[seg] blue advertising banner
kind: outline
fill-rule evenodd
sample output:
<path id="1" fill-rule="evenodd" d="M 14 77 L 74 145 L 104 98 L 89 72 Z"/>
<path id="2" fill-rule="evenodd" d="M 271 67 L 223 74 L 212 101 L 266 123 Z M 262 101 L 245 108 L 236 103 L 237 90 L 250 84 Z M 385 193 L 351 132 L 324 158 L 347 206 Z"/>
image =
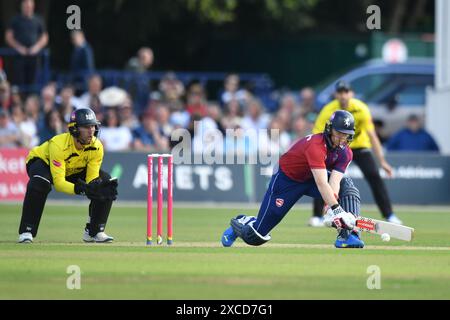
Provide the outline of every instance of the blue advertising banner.
<path id="1" fill-rule="evenodd" d="M 266 166 L 247 164 L 174 164 L 174 201 L 205 202 L 259 202 L 263 197 L 272 172 L 272 166 Z M 415 154 L 389 155 L 388 159 L 394 170 L 394 178 L 385 180 L 392 201 L 396 204 L 450 204 L 450 158 L 437 155 Z M 104 158 L 103 169 L 119 178 L 119 200 L 146 201 L 147 197 L 147 155 L 140 153 L 107 153 Z M 355 182 L 361 193 L 363 203 L 374 203 L 372 193 L 359 168 L 351 163 L 347 173 Z M 167 166 L 163 167 L 163 189 L 167 188 Z M 52 191 L 49 197 L 55 199 L 68 198 L 65 195 Z M 154 165 L 153 186 L 156 190 L 156 165 Z M 306 197 L 300 202 L 311 202 Z M 385 172 L 380 171 L 383 177 Z"/>

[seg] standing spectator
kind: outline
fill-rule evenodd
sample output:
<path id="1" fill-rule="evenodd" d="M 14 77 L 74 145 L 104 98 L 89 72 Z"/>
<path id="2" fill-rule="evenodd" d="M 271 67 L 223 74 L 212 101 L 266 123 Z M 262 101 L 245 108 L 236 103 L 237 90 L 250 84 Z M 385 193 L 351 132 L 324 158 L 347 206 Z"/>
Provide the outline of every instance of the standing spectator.
<path id="1" fill-rule="evenodd" d="M 14 123 L 10 119 L 7 111 L 0 109 L 0 148 L 16 148 L 20 143 L 20 135 L 19 131 Z"/>
<path id="2" fill-rule="evenodd" d="M 70 69 L 72 74 L 72 78 L 74 82 L 78 83 L 83 82 L 85 75 L 92 73 L 95 69 L 94 56 L 92 48 L 86 40 L 85 36 L 83 31 L 79 30 L 75 30 L 71 32 L 71 38 L 74 49 L 72 54 L 71 61 Z"/>
<path id="3" fill-rule="evenodd" d="M 8 26 L 5 33 L 5 39 L 7 44 L 18 52 L 19 56 L 15 58 L 14 73 L 15 77 L 14 84 L 21 85 L 26 85 L 28 89 L 35 83 L 38 64 L 38 53 L 48 44 L 48 36 L 45 25 L 41 17 L 34 13 L 35 4 L 33 0 L 21 0 L 21 13 L 13 17 Z"/>
<path id="4" fill-rule="evenodd" d="M 99 97 L 101 90 L 102 92 L 103 82 L 101 76 L 97 74 L 94 74 L 89 77 L 88 82 L 88 91 L 83 94 L 79 97 L 80 108 L 89 108 L 94 109 L 93 106 L 99 101 Z M 97 107 L 99 106 L 94 106 Z"/>
<path id="5" fill-rule="evenodd" d="M 104 125 L 100 131 L 100 139 L 106 151 L 125 151 L 130 149 L 133 137 L 129 128 L 121 125 L 116 109 L 110 108 L 106 111 L 104 119 Z"/>
<path id="6" fill-rule="evenodd" d="M 44 126 L 39 131 L 39 135 L 40 143 L 42 143 L 52 138 L 56 135 L 58 135 L 64 132 L 65 130 L 63 121 L 60 116 L 59 112 L 56 110 L 52 110 L 45 114 Z"/>
<path id="7" fill-rule="evenodd" d="M 412 114 L 407 121 L 406 127 L 395 134 L 388 141 L 386 146 L 388 150 L 393 151 L 417 151 L 424 152 L 428 151 L 435 152 L 439 152 L 439 148 L 433 137 L 424 129 L 420 120 L 418 116 Z"/>
<path id="8" fill-rule="evenodd" d="M 146 76 L 146 72 L 148 72 L 152 66 L 154 61 L 154 55 L 152 49 L 147 47 L 143 47 L 139 49 L 136 57 L 131 57 L 124 68 L 128 71 L 134 73 L 130 80 L 128 92 L 130 93 L 134 101 L 136 110 L 139 114 L 148 106 L 149 100 L 149 92 L 152 92 L 154 88 L 154 85 L 150 79 Z"/>
<path id="9" fill-rule="evenodd" d="M 224 90 L 220 97 L 220 102 L 221 100 L 222 105 L 226 105 L 228 103 L 232 100 L 235 99 L 241 103 L 245 103 L 248 98 L 248 91 L 239 88 L 240 82 L 239 76 L 236 74 L 230 74 L 225 78 L 224 85 Z"/>
<path id="10" fill-rule="evenodd" d="M 153 118 L 152 113 L 147 109 L 142 116 L 142 125 L 133 131 L 133 138 L 134 136 L 133 146 L 135 150 L 148 152 L 151 151 L 163 151 L 168 150 L 169 144 L 168 139 L 161 134 L 157 121 Z"/>
<path id="11" fill-rule="evenodd" d="M 143 47 L 139 49 L 139 50 L 136 57 L 132 57 L 128 62 L 126 66 L 126 70 L 141 73 L 145 72 L 149 70 L 153 64 L 154 60 L 154 55 L 152 49 L 148 47 Z"/>

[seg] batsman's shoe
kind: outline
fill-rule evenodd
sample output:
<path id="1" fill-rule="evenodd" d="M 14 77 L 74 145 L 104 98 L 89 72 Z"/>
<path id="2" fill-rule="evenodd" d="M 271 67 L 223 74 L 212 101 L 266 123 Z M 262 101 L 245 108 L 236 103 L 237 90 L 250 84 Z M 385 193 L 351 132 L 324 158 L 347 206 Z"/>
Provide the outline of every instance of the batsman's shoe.
<path id="1" fill-rule="evenodd" d="M 392 213 L 386 220 L 388 221 L 386 222 L 395 223 L 393 224 L 403 225 L 403 223 L 396 215 Z"/>
<path id="2" fill-rule="evenodd" d="M 100 243 L 108 243 L 113 241 L 114 239 L 113 237 L 109 236 L 104 232 L 100 232 L 95 235 L 94 237 L 90 236 L 88 231 L 86 229 L 83 235 L 83 240 L 84 242 L 93 243 L 91 242 Z"/>
<path id="3" fill-rule="evenodd" d="M 232 246 L 237 237 L 236 233 L 234 232 L 232 227 L 230 225 L 230 227 L 226 229 L 222 235 L 221 241 L 224 247 L 228 247 Z M 239 215 L 235 218 L 238 219 L 240 219 L 245 217 L 245 215 Z"/>
<path id="4" fill-rule="evenodd" d="M 338 248 L 363 248 L 364 246 L 364 242 L 360 239 L 358 234 L 351 232 L 347 237 L 343 237 L 340 233 L 337 238 L 335 242 L 335 247 Z"/>
<path id="5" fill-rule="evenodd" d="M 222 236 L 221 240 L 224 247 L 229 247 L 233 245 L 238 236 L 234 231 L 232 227 L 230 227 L 226 229 L 222 235 Z M 248 216 L 241 214 L 234 218 L 234 219 L 238 221 L 242 224 L 245 225 L 256 220 L 256 218 L 252 216 Z"/>
<path id="6" fill-rule="evenodd" d="M 31 233 L 30 232 L 20 233 L 18 243 L 32 243 L 33 241 L 33 237 Z"/>
<path id="7" fill-rule="evenodd" d="M 230 227 L 226 229 L 222 235 L 221 241 L 224 247 L 228 247 L 232 246 L 234 242 L 237 238 L 237 236 L 233 230 L 233 229 L 230 225 Z"/>

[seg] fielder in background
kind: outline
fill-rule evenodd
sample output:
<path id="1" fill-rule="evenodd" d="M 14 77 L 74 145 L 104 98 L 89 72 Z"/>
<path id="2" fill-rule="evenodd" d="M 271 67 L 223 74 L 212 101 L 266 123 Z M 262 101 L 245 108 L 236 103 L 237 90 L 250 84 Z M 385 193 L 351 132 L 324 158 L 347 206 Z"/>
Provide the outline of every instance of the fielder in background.
<path id="1" fill-rule="evenodd" d="M 274 172 L 257 217 L 241 215 L 231 219 L 230 226 L 222 235 L 222 244 L 226 247 L 230 247 L 239 236 L 248 245 L 259 246 L 272 239 L 269 233 L 284 217 L 296 202 L 304 195 L 323 199 L 329 207 L 325 216 L 325 222 L 328 227 L 335 227 L 338 231 L 338 235 L 334 245 L 338 248 L 363 248 L 364 244 L 358 232 L 353 231 L 356 223 L 356 217 L 360 215 L 360 197 L 359 192 L 350 178 L 344 177 L 344 173 L 352 159 L 352 152 L 348 145 L 355 133 L 354 119 L 351 113 L 341 110 L 334 113 L 327 124 L 323 133 L 310 135 L 298 141 L 280 158 L 279 165 Z"/>
<path id="2" fill-rule="evenodd" d="M 78 109 L 70 115 L 69 132 L 58 135 L 31 150 L 26 160 L 27 173 L 30 178 L 23 203 L 22 216 L 19 228 L 19 243 L 30 243 L 37 234 L 40 221 L 48 194 L 53 183 L 57 191 L 73 195 L 85 195 L 90 199 L 88 219 L 82 239 L 86 242 L 113 242 L 113 237 L 107 235 L 104 231 L 113 202 L 117 196 L 117 179 L 111 179 L 110 174 L 100 170 L 103 158 L 103 147 L 99 139 L 97 138 L 100 124 L 97 120 L 94 112 L 89 109 Z"/>
<path id="3" fill-rule="evenodd" d="M 388 177 L 392 177 L 392 168 L 385 159 L 381 144 L 376 134 L 375 129 L 368 106 L 361 101 L 353 98 L 353 93 L 349 84 L 343 81 L 338 81 L 335 87 L 335 99 L 323 107 L 316 120 L 313 130 L 315 134 L 322 132 L 328 120 L 332 114 L 338 110 L 345 110 L 351 113 L 355 120 L 355 133 L 354 138 L 350 145 L 353 152 L 353 159 L 364 175 L 370 187 L 376 203 L 384 218 L 389 222 L 398 224 L 402 224 L 401 220 L 397 218 L 393 212 L 391 201 L 385 184 L 379 173 L 379 169 L 372 152 L 372 149 L 380 165 L 386 173 Z M 314 199 L 313 216 L 310 220 L 309 225 L 316 227 L 323 226 L 323 218 L 322 218 L 324 203 L 321 199 Z"/>

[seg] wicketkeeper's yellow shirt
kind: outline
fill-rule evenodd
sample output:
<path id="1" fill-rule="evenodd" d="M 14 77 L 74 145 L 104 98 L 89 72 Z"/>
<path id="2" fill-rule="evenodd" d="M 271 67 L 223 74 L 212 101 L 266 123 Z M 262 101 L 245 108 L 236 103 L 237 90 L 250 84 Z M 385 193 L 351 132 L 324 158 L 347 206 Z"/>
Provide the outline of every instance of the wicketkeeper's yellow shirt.
<path id="1" fill-rule="evenodd" d="M 368 106 L 360 100 L 354 99 L 350 99 L 349 104 L 347 109 L 342 109 L 338 100 L 333 100 L 322 109 L 317 118 L 313 130 L 313 135 L 324 131 L 327 122 L 335 111 L 344 110 L 351 112 L 355 120 L 355 133 L 354 138 L 349 147 L 353 149 L 366 148 L 370 148 L 372 147 L 368 132 L 374 130 L 374 126 Z"/>
<path id="2" fill-rule="evenodd" d="M 51 139 L 38 146 L 34 147 L 30 152 L 26 160 L 27 164 L 32 159 L 36 157 L 42 159 L 45 163 L 49 165 L 53 180 L 54 186 L 57 191 L 69 194 L 75 194 L 74 189 L 74 184 L 66 181 L 66 177 L 79 173 L 86 169 L 86 182 L 88 183 L 98 177 L 104 154 L 103 146 L 99 139 L 94 137 L 91 144 L 84 146 L 84 150 L 76 150 L 74 139 L 68 132 L 55 136 Z"/>

